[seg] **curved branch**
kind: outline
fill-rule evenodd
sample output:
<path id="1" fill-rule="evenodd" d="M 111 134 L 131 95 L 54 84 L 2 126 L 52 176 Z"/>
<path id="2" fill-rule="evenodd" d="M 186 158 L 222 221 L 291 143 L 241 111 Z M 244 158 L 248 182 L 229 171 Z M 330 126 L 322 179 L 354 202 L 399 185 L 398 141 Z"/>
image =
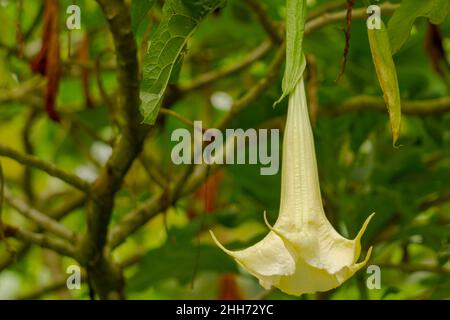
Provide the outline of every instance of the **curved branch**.
<path id="1" fill-rule="evenodd" d="M 89 184 L 85 181 L 80 178 L 65 171 L 60 169 L 54 165 L 50 163 L 44 161 L 37 157 L 32 155 L 24 154 L 4 145 L 0 144 L 0 156 L 6 157 L 14 160 L 24 165 L 30 166 L 41 170 L 45 172 L 51 176 L 55 177 L 84 192 L 89 193 L 91 189 Z"/>
<path id="2" fill-rule="evenodd" d="M 108 245 L 113 249 L 125 241 L 126 238 L 137 230 L 141 227 L 147 222 L 154 217 L 169 207 L 168 203 L 164 201 L 164 197 L 163 193 L 160 193 L 140 205 L 135 209 L 126 214 L 118 224 L 110 231 Z"/>
<path id="3" fill-rule="evenodd" d="M 30 207 L 24 202 L 19 199 L 14 197 L 9 189 L 5 187 L 4 192 L 5 198 L 9 205 L 15 209 L 24 216 L 37 223 L 42 228 L 71 242 L 75 242 L 77 237 L 75 233 L 67 228 L 63 225 L 43 213 L 40 212 L 35 209 Z"/>
<path id="4" fill-rule="evenodd" d="M 68 197 L 69 199 L 53 210 L 49 209 L 48 215 L 55 220 L 59 220 L 64 217 L 68 215 L 68 214 L 84 205 L 86 201 L 86 196 L 82 193 L 77 193 L 72 196 Z M 13 254 L 6 254 L 0 257 L 0 271 L 4 270 L 14 262 L 16 262 L 19 258 L 24 256 L 28 249 L 30 248 L 29 243 L 23 242 L 16 246 Z M 41 230 L 34 226 L 30 231 L 37 232 Z"/>
<path id="5" fill-rule="evenodd" d="M 281 64 L 284 62 L 285 54 L 285 42 L 278 49 L 268 69 L 267 75 L 256 83 L 253 87 L 248 90 L 246 94 L 237 100 L 235 102 L 232 106 L 231 110 L 220 120 L 213 127 L 223 130 L 235 117 L 236 115 L 240 113 L 248 107 L 258 98 L 260 94 L 266 90 L 271 83 L 276 79 L 279 73 Z"/>
<path id="6" fill-rule="evenodd" d="M 136 42 L 131 27 L 131 17 L 128 7 L 123 0 L 96 0 L 107 20 L 113 38 L 116 54 L 117 76 L 118 89 L 117 100 L 118 121 L 121 128 L 122 134 L 117 143 L 110 158 L 92 187 L 92 195 L 87 212 L 87 233 L 83 236 L 80 249 L 83 263 L 87 268 L 92 286 L 101 298 L 121 298 L 123 293 L 123 276 L 120 270 L 112 261 L 104 249 L 106 242 L 108 227 L 114 205 L 115 195 L 122 185 L 125 176 L 134 160 L 138 157 L 142 149 L 145 137 L 150 127 L 142 126 L 139 108 L 140 101 L 139 96 L 139 73 Z"/>
<path id="7" fill-rule="evenodd" d="M 249 53 L 242 60 L 235 64 L 230 66 L 226 66 L 219 69 L 207 72 L 199 76 L 188 83 L 180 85 L 180 89 L 181 93 L 183 93 L 201 88 L 213 82 L 245 69 L 257 60 L 258 60 L 267 54 L 272 46 L 272 43 L 269 41 L 265 41 L 259 45 L 259 46 Z"/>
<path id="8" fill-rule="evenodd" d="M 259 0 L 245 0 L 246 4 L 253 10 L 259 22 L 271 39 L 274 44 L 281 44 L 283 41 L 283 37 L 280 31 L 282 31 L 275 24 L 265 9 L 261 4 Z"/>
<path id="9" fill-rule="evenodd" d="M 14 238 L 33 244 L 40 246 L 40 247 L 50 249 L 62 255 L 74 258 L 76 257 L 74 247 L 70 244 L 65 241 L 58 239 L 51 238 L 44 234 L 32 232 L 27 230 L 23 230 L 16 227 L 5 225 L 4 228 L 4 234 L 6 238 L 10 237 Z"/>
<path id="10" fill-rule="evenodd" d="M 341 21 L 345 21 L 347 14 L 347 10 L 337 12 L 329 13 L 325 13 L 307 22 L 305 26 L 305 35 L 308 35 L 317 30 L 323 27 L 333 23 Z M 380 5 L 383 14 L 391 14 L 400 6 L 397 4 L 392 4 L 388 2 Z M 367 14 L 365 6 L 364 8 L 357 9 L 353 10 L 352 15 L 352 19 L 367 19 Z"/>
<path id="11" fill-rule="evenodd" d="M 397 269 L 401 271 L 410 273 L 423 271 L 427 272 L 438 273 L 450 276 L 450 269 L 447 269 L 439 266 L 421 265 L 398 264 L 389 263 L 373 263 L 375 264 L 382 268 L 384 268 Z"/>
<path id="12" fill-rule="evenodd" d="M 323 115 L 330 115 L 334 116 L 348 112 L 365 111 L 375 111 L 386 112 L 386 107 L 384 101 L 381 97 L 365 96 L 356 96 L 336 106 L 330 106 L 319 109 Z M 450 112 L 450 97 L 444 97 L 435 99 L 418 101 L 410 101 L 406 100 L 402 101 L 402 113 L 406 115 L 425 116 L 435 115 Z"/>

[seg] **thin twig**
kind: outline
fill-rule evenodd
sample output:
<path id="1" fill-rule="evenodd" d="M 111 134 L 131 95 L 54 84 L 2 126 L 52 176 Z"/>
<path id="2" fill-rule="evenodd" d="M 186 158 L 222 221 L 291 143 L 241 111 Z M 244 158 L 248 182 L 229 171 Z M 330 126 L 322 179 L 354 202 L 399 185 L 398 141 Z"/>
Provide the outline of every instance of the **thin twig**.
<path id="1" fill-rule="evenodd" d="M 64 278 L 59 280 L 41 287 L 32 289 L 31 291 L 22 294 L 17 297 L 17 300 L 35 300 L 43 297 L 49 294 L 55 293 L 64 289 L 68 290 L 67 289 L 67 280 Z M 139 263 L 143 256 L 143 253 L 137 252 L 136 254 L 130 257 L 119 263 L 120 268 L 125 269 L 129 268 L 138 263 Z M 85 271 L 81 275 L 81 283 L 85 283 L 87 281 L 87 277 Z"/>
<path id="2" fill-rule="evenodd" d="M 220 129 L 218 130 L 223 130 L 236 116 L 238 114 L 251 105 L 260 95 L 277 77 L 279 73 L 281 64 L 284 62 L 285 54 L 285 43 L 278 48 L 274 58 L 270 64 L 268 70 L 267 75 L 256 83 L 253 87 L 248 90 L 246 94 L 234 102 L 231 109 L 222 119 L 218 121 L 214 127 Z"/>
<path id="3" fill-rule="evenodd" d="M 79 208 L 85 204 L 86 200 L 86 196 L 84 193 L 80 193 L 76 192 L 78 193 L 73 193 L 66 198 L 69 198 L 60 205 L 54 209 L 49 209 L 48 215 L 55 220 L 59 220 L 75 210 Z M 30 247 L 29 243 L 25 242 L 21 242 L 14 248 L 14 252 L 9 252 L 11 254 L 0 257 L 0 271 L 2 271 L 20 258 L 24 256 Z M 42 230 L 36 227 L 32 227 L 29 231 L 38 232 Z"/>
<path id="4" fill-rule="evenodd" d="M 376 263 L 374 262 L 373 264 L 377 265 L 381 268 L 397 269 L 401 271 L 410 273 L 417 272 L 425 271 L 426 272 L 438 273 L 450 276 L 450 270 L 440 266 L 434 266 L 422 264 L 421 265 L 405 264 L 382 263 Z"/>
<path id="5" fill-rule="evenodd" d="M 216 81 L 223 78 L 227 77 L 244 69 L 251 65 L 254 62 L 262 58 L 269 52 L 272 45 L 271 41 L 266 40 L 257 47 L 252 51 L 245 56 L 242 60 L 237 63 L 230 66 L 225 66 L 219 69 L 208 72 L 201 75 L 194 79 L 188 83 L 180 85 L 180 89 L 181 93 L 185 93 L 191 91 L 199 89 Z"/>
<path id="6" fill-rule="evenodd" d="M 87 193 L 91 191 L 90 184 L 80 178 L 65 171 L 60 169 L 54 165 L 50 163 L 46 162 L 35 156 L 22 153 L 15 150 L 9 147 L 0 144 L 0 156 L 6 157 L 14 160 L 24 165 L 31 166 L 35 168 L 39 169 L 45 172 L 51 176 L 58 178 L 63 181 L 76 188 Z"/>
<path id="7" fill-rule="evenodd" d="M 344 8 L 346 4 L 346 0 L 332 0 L 318 6 L 307 13 L 307 20 L 310 20 L 315 18 L 325 13 L 339 9 Z"/>
<path id="8" fill-rule="evenodd" d="M 365 111 L 363 112 L 372 111 L 377 111 L 384 112 L 386 108 L 383 98 L 371 96 L 356 96 L 335 106 L 325 106 L 320 109 L 320 114 L 328 116 L 333 116 L 349 112 Z M 450 97 L 444 97 L 435 99 L 411 101 L 406 100 L 402 101 L 402 113 L 406 115 L 425 116 L 430 116 L 450 112 Z"/>
<path id="9" fill-rule="evenodd" d="M 152 181 L 153 180 L 162 190 L 166 190 L 168 185 L 167 179 L 164 178 L 164 177 L 156 166 L 156 165 L 153 160 L 150 159 L 143 154 L 141 154 L 139 158 L 139 160 L 142 166 Z"/>
<path id="10" fill-rule="evenodd" d="M 245 0 L 246 4 L 252 9 L 261 25 L 269 36 L 274 44 L 281 44 L 283 41 L 283 36 L 281 35 L 280 28 L 277 27 L 275 23 L 272 19 L 268 14 L 265 8 L 264 8 L 259 0 Z"/>
<path id="11" fill-rule="evenodd" d="M 308 35 L 325 26 L 341 21 L 345 21 L 347 15 L 347 11 L 345 10 L 337 12 L 329 13 L 325 13 L 307 22 L 305 26 L 305 35 Z M 380 5 L 380 8 L 385 15 L 392 14 L 400 5 L 387 2 Z M 361 8 L 353 10 L 352 15 L 352 19 L 366 19 L 367 15 L 366 8 Z"/>
<path id="12" fill-rule="evenodd" d="M 191 127 L 194 127 L 194 122 L 188 119 L 176 112 L 170 109 L 164 108 L 160 108 L 160 113 L 162 114 L 171 116 L 175 118 L 181 122 Z"/>
<path id="13" fill-rule="evenodd" d="M 4 233 L 6 238 L 11 237 L 33 244 L 37 245 L 44 248 L 50 249 L 62 255 L 70 257 L 75 258 L 75 250 L 73 246 L 65 241 L 58 239 L 48 237 L 46 234 L 32 232 L 27 230 L 23 230 L 13 226 L 5 225 L 4 228 Z"/>
<path id="14" fill-rule="evenodd" d="M 55 220 L 33 208 L 29 207 L 26 203 L 19 199 L 13 196 L 11 192 L 8 188 L 4 188 L 4 194 L 5 198 L 9 205 L 18 211 L 19 213 L 28 218 L 36 223 L 45 230 L 50 232 L 67 240 L 71 242 L 75 242 L 77 237 L 75 233 L 64 226 Z"/>
<path id="15" fill-rule="evenodd" d="M 340 71 L 337 77 L 336 82 L 341 78 L 345 71 L 349 52 L 350 50 L 351 29 L 351 25 L 353 8 L 355 4 L 356 0 L 347 0 L 347 7 L 346 22 L 345 39 L 345 43 L 343 55 L 341 62 L 341 66 Z"/>

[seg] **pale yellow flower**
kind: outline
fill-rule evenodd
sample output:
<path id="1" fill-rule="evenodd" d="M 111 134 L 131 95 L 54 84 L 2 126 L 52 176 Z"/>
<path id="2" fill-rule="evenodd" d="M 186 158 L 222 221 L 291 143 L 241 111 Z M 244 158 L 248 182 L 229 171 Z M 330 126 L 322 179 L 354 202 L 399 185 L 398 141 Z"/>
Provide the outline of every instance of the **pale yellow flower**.
<path id="1" fill-rule="evenodd" d="M 368 217 L 354 240 L 348 240 L 337 233 L 326 217 L 323 208 L 312 131 L 309 119 L 303 78 L 301 79 L 289 99 L 288 112 L 284 136 L 282 168 L 281 201 L 278 219 L 266 237 L 256 244 L 244 250 L 231 251 L 223 247 L 211 232 L 213 238 L 219 247 L 232 257 L 247 271 L 259 279 L 261 285 L 267 289 L 274 286 L 289 294 L 296 295 L 327 291 L 340 285 L 366 264 L 371 252 L 370 248 L 364 261 L 357 263 L 361 249 L 360 240 L 372 216 Z"/>

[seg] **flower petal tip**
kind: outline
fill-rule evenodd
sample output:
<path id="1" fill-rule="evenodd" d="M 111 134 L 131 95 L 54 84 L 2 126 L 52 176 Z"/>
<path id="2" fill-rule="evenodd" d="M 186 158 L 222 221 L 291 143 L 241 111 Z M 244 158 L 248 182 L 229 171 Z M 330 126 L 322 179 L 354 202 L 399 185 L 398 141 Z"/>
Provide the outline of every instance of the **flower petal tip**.
<path id="1" fill-rule="evenodd" d="M 211 236 L 213 240 L 220 249 L 223 250 L 223 251 L 231 256 L 233 256 L 232 251 L 229 250 L 224 247 L 219 241 L 216 237 L 212 230 L 209 230 Z"/>
<path id="2" fill-rule="evenodd" d="M 375 212 L 374 212 L 368 217 L 367 217 L 360 230 L 354 240 L 356 241 L 360 241 L 366 230 L 370 222 L 374 216 L 375 214 Z"/>

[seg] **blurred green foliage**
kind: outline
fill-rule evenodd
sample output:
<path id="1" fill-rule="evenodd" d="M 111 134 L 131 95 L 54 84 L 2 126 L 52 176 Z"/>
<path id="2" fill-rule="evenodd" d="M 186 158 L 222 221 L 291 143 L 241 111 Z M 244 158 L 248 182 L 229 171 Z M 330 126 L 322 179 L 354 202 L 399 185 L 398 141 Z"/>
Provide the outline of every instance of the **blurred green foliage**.
<path id="1" fill-rule="evenodd" d="M 330 115 L 326 113 L 350 98 L 362 95 L 381 96 L 370 52 L 365 21 L 354 20 L 351 29 L 351 47 L 344 76 L 336 83 L 344 45 L 344 21 L 323 27 L 305 37 L 304 51 L 316 58 L 319 114 L 314 131 L 319 171 L 326 212 L 333 224 L 344 236 L 354 237 L 365 219 L 372 211 L 376 214 L 363 239 L 364 250 L 373 244 L 374 252 L 369 264 L 379 264 L 382 271 L 382 287 L 378 290 L 367 290 L 365 284 L 368 275 L 364 270 L 341 287 L 329 293 L 304 296 L 300 299 L 450 299 L 449 261 L 450 257 L 450 112 L 424 116 L 404 116 L 398 150 L 392 147 L 387 111 L 363 110 Z M 213 176 L 218 182 L 213 200 L 213 209 L 205 214 L 205 196 L 197 193 L 178 202 L 176 207 L 158 215 L 114 251 L 115 258 L 121 262 L 139 253 L 140 257 L 126 272 L 128 299 L 150 299 L 219 298 L 232 281 L 235 296 L 244 298 L 293 299 L 275 290 L 265 294 L 253 277 L 242 272 L 233 261 L 213 245 L 207 231 L 212 227 L 229 248 L 242 248 L 258 240 L 267 232 L 262 215 L 266 209 L 270 221 L 275 221 L 279 204 L 280 176 L 260 176 L 258 165 L 229 165 Z M 27 122 L 32 108 L 30 99 L 42 93 L 38 88 L 26 94 L 29 99 L 18 99 L 2 103 L 2 96 L 33 78 L 27 59 L 39 51 L 42 25 L 38 22 L 25 41 L 25 58 L 16 54 L 16 1 L 0 0 L 0 19 L 3 31 L 0 36 L 0 143 L 25 151 L 23 132 L 24 126 L 31 126 L 29 138 L 35 155 L 87 178 L 95 178 L 110 149 L 106 143 L 118 135 L 113 113 L 99 90 L 98 77 L 111 98 L 115 98 L 114 48 L 104 17 L 94 1 L 76 0 L 82 11 L 82 30 L 71 32 L 73 57 L 68 57 L 68 33 L 64 26 L 65 9 L 73 1 L 61 0 L 61 41 L 64 72 L 58 97 L 58 110 L 64 115 L 61 123 L 51 122 L 41 110 L 31 123 Z M 244 0 L 228 0 L 227 5 L 208 16 L 200 25 L 188 43 L 178 82 L 184 84 L 206 72 L 237 63 L 268 36 Z M 434 70 L 424 48 L 427 26 L 426 18 L 418 18 L 405 45 L 395 56 L 402 100 L 422 100 L 447 97 L 450 89 Z M 67 266 L 76 262 L 33 246 L 26 254 L 0 273 L 0 298 L 17 298 L 65 278 Z M 264 77 L 275 49 L 247 68 L 184 95 L 171 109 L 191 120 L 201 120 L 208 127 L 227 113 L 213 108 L 210 97 L 215 91 L 225 92 L 235 99 L 247 92 L 251 86 Z M 272 104 L 281 96 L 281 69 L 279 77 L 252 105 L 234 119 L 230 127 L 243 128 L 283 128 L 286 100 L 273 110 Z M 169 181 L 174 181 L 183 169 L 172 164 L 170 135 L 174 129 L 187 126 L 172 117 L 167 117 L 149 136 L 143 156 Z M 158 192 L 158 188 L 137 162 L 130 171 L 116 200 L 112 223 L 116 225 L 125 214 Z M 46 212 L 64 202 L 71 190 L 59 181 L 33 169 L 32 187 L 36 195 L 33 205 Z M 89 65 L 100 61 L 100 72 L 89 69 L 89 88 L 94 104 L 92 109 L 87 107 L 80 77 L 82 69 L 77 51 L 85 35 L 89 36 Z M 149 16 L 143 20 L 136 32 L 137 43 L 146 51 L 149 34 L 155 30 L 162 13 L 160 1 L 156 1 Z M 18 195 L 25 197 L 22 182 L 24 167 L 10 160 L 2 159 L 7 185 Z M 27 31 L 33 23 L 42 5 L 41 1 L 25 1 L 21 17 L 21 29 Z M 63 219 L 63 224 L 80 234 L 85 230 L 85 211 L 82 207 Z M 275 22 L 282 23 L 285 14 L 284 1 L 262 0 L 261 4 Z M 37 298 L 88 298 L 87 285 L 79 291 L 54 291 Z M 31 224 L 6 205 L 2 220 L 26 228 Z M 448 17 L 440 27 L 446 55 L 450 59 L 450 21 Z M 312 11 L 331 1 L 308 1 L 308 10 Z M 8 252 L 4 241 L 0 246 L 0 259 Z M 16 240 L 7 240 L 13 249 L 19 245 Z M 382 13 L 383 21 L 390 19 Z"/>

